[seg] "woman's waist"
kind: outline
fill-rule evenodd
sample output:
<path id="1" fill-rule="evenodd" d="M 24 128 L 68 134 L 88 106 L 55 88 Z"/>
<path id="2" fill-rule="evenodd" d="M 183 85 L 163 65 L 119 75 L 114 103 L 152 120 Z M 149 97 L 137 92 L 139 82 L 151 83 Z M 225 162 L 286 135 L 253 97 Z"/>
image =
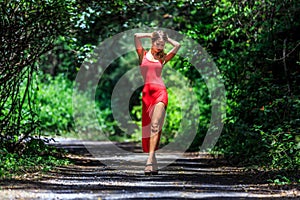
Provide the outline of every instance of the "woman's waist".
<path id="1" fill-rule="evenodd" d="M 144 88 L 145 86 L 150 87 L 161 87 L 165 88 L 166 87 L 163 81 L 145 81 L 144 84 Z"/>
<path id="2" fill-rule="evenodd" d="M 164 87 L 164 83 L 161 77 L 155 77 L 157 78 L 150 77 L 152 78 L 144 77 L 144 84 L 152 84 L 150 85 L 154 84 L 159 85 L 163 85 Z"/>
<path id="3" fill-rule="evenodd" d="M 165 91 L 166 87 L 165 84 L 162 82 L 147 82 L 145 83 L 144 84 L 144 90 L 151 90 L 164 89 Z"/>

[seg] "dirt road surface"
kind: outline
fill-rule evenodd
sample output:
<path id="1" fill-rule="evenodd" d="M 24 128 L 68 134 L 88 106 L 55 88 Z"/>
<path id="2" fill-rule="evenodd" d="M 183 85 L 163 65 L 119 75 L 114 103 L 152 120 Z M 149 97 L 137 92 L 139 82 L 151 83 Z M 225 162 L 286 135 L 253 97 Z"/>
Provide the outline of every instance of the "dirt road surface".
<path id="1" fill-rule="evenodd" d="M 0 199 L 7 200 L 11 199 L 30 200 L 35 199 L 58 200 L 62 199 L 73 200 L 81 200 L 90 199 L 94 200 L 131 199 L 242 199 L 260 199 L 264 200 L 289 199 L 300 199 L 300 195 L 299 186 L 295 185 L 283 186 L 277 186 L 268 183 L 268 174 L 257 171 L 246 170 L 242 168 L 230 166 L 220 158 L 214 158 L 207 154 L 191 153 L 187 153 L 178 157 L 174 152 L 158 154 L 158 160 L 161 164 L 159 174 L 154 176 L 145 176 L 143 170 L 147 155 L 142 153 L 139 146 L 131 143 L 117 143 L 84 141 L 68 139 L 59 139 L 54 145 L 64 148 L 70 153 L 70 157 L 74 163 L 70 165 L 56 168 L 50 172 L 24 175 L 21 179 L 4 180 L 0 184 Z M 129 153 L 120 155 L 116 153 L 110 145 L 116 146 Z"/>

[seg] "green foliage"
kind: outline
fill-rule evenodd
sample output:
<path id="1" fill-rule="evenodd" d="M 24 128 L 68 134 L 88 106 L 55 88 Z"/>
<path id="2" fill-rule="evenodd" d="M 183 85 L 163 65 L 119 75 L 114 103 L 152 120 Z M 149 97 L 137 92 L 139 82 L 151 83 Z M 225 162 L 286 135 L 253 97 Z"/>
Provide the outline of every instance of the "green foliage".
<path id="1" fill-rule="evenodd" d="M 275 179 L 274 180 L 270 180 L 270 182 L 272 182 L 277 185 L 285 185 L 290 184 L 292 183 L 290 179 L 285 176 L 281 175 L 277 175 Z"/>
<path id="2" fill-rule="evenodd" d="M 78 134 L 85 139 L 99 139 L 97 132 L 101 132 L 106 134 L 114 132 L 114 126 L 117 124 L 113 121 L 109 123 L 108 119 L 111 115 L 111 110 L 105 109 L 100 110 L 100 103 L 98 102 L 95 108 L 90 106 L 93 102 L 89 97 L 89 91 L 76 91 L 75 83 L 69 80 L 61 74 L 60 74 L 55 77 L 41 74 L 40 77 L 41 81 L 39 84 L 39 90 L 37 100 L 39 103 L 39 109 L 40 129 L 45 134 L 49 134 L 52 136 L 64 134 L 62 135 L 73 133 L 73 136 L 78 136 Z M 81 116 L 75 123 L 74 119 L 74 98 L 78 104 L 76 107 L 77 110 L 76 114 Z M 93 124 L 92 119 L 86 114 L 92 112 L 95 111 L 97 118 Z M 86 110 L 91 109 L 93 110 Z"/>
<path id="3" fill-rule="evenodd" d="M 241 2 L 221 0 L 209 3 L 204 1 L 196 4 L 200 7 L 195 12 L 200 15 L 193 15 L 193 11 L 188 15 L 179 15 L 176 20 L 181 23 L 181 31 L 198 41 L 213 57 L 222 74 L 227 92 L 227 112 L 223 131 L 216 150 L 221 150 L 232 164 L 259 164 L 270 169 L 287 170 L 298 170 L 300 166 L 299 157 L 299 103 L 297 99 L 299 99 L 299 38 L 295 31 L 300 25 L 299 21 L 296 16 L 299 15 L 299 2 L 293 1 L 258 1 L 254 2 L 248 1 Z M 196 82 L 199 78 L 192 73 L 184 72 Z M 187 7 L 192 10 L 192 6 Z"/>
<path id="4" fill-rule="evenodd" d="M 42 54 L 50 50 L 53 43 L 58 36 L 65 33 L 69 24 L 70 12 L 72 7 L 69 1 L 55 1 L 49 0 L 44 2 L 29 0 L 23 0 L 19 1 L 1 1 L 0 20 L 0 33 L 1 37 L 0 84 L 0 147 L 7 148 L 8 151 L 15 151 L 22 142 L 24 140 L 37 132 L 38 122 L 38 118 L 35 112 L 35 102 L 36 92 L 34 72 L 37 70 L 36 62 Z"/>
<path id="5" fill-rule="evenodd" d="M 25 142 L 21 143 L 20 147 L 17 152 L 12 153 L 3 148 L 0 151 L 0 179 L 9 179 L 18 176 L 22 176 L 26 173 L 43 172 L 49 171 L 51 169 L 55 166 L 60 165 L 65 165 L 70 164 L 70 161 L 64 157 L 65 152 L 60 149 L 46 145 L 44 140 L 31 138 Z"/>
<path id="6" fill-rule="evenodd" d="M 170 2 L 164 1 L 160 3 L 147 0 L 138 5 L 132 1 L 119 1 L 114 3 L 114 9 L 110 9 L 112 5 L 93 2 L 77 5 L 81 13 L 72 17 L 74 33 L 59 39 L 57 49 L 62 48 L 67 50 L 69 56 L 63 56 L 64 51 L 58 52 L 62 60 L 57 60 L 58 71 L 66 73 L 68 78 L 73 76 L 74 62 L 68 63 L 63 60 L 73 58 L 72 50 L 76 58 L 72 60 L 80 63 L 92 51 L 93 47 L 103 40 L 119 32 L 144 25 L 152 27 L 160 26 L 176 30 L 194 39 L 205 48 L 213 58 L 221 73 L 226 88 L 227 106 L 223 132 L 216 149 L 221 151 L 232 160 L 245 164 L 253 164 L 260 163 L 270 168 L 289 169 L 299 169 L 299 130 L 298 126 L 299 104 L 299 90 L 297 86 L 299 81 L 299 61 L 298 54 L 299 38 L 295 32 L 299 26 L 299 22 L 295 20 L 299 14 L 298 3 L 294 1 L 273 2 L 275 1 L 253 2 L 246 1 L 242 2 L 217 0 L 196 2 L 182 1 Z M 197 150 L 200 146 L 209 124 L 211 104 L 209 95 L 202 77 L 184 58 L 178 58 L 170 63 L 173 68 L 189 80 L 200 106 L 200 122 L 197 135 L 190 149 Z M 111 92 L 119 78 L 132 66 L 136 66 L 136 55 L 131 55 L 115 61 L 106 71 L 99 85 L 96 98 L 100 103 L 100 109 L 110 109 Z M 181 91 L 173 91 L 170 87 L 169 94 L 170 103 L 165 128 L 165 135 L 162 139 L 163 144 L 172 141 L 173 137 L 180 133 L 179 125 L 182 120 L 181 112 L 182 106 L 175 101 Z M 135 118 L 137 124 L 140 124 L 140 95 L 135 95 L 130 104 L 131 113 Z M 116 129 L 111 135 L 118 136 L 123 136 L 123 132 Z M 137 133 L 132 135 L 133 139 L 140 139 L 140 129 Z M 113 122 L 113 118 L 108 118 L 107 122 Z"/>
<path id="7" fill-rule="evenodd" d="M 143 1 L 138 3 L 134 1 L 115 1 L 110 3 L 95 1 L 86 2 L 74 0 L 54 2 L 49 1 L 39 10 L 38 5 L 30 1 L 20 1 L 21 6 L 16 11 L 23 13 L 29 8 L 33 10 L 25 15 L 18 14 L 13 24 L 8 18 L 16 7 L 16 3 L 10 3 L 10 9 L 2 9 L 3 32 L 17 26 L 16 36 L 4 33 L 7 44 L 21 44 L 18 39 L 23 37 L 22 30 L 33 30 L 21 28 L 40 23 L 31 38 L 25 41 L 35 41 L 25 47 L 37 47 L 47 41 L 52 42 L 56 38 L 53 49 L 41 57 L 40 68 L 44 73 L 50 73 L 52 77 L 48 76 L 39 83 L 40 90 L 36 92 L 37 85 L 33 84 L 29 89 L 37 100 L 40 110 L 39 115 L 43 132 L 51 132 L 62 133 L 71 131 L 84 133 L 92 138 L 100 131 L 112 138 L 122 137 L 127 134 L 118 128 L 118 124 L 114 120 L 111 112 L 111 94 L 116 83 L 123 74 L 137 64 L 136 54 L 125 55 L 111 64 L 99 82 L 96 94 L 96 109 L 90 106 L 94 101 L 89 100 L 88 95 L 83 93 L 75 97 L 80 103 L 78 110 L 83 112 L 85 108 L 96 110 L 96 121 L 86 123 L 90 117 L 84 112 L 79 113 L 82 117 L 73 122 L 72 93 L 74 86 L 71 82 L 75 77 L 83 60 L 89 57 L 95 46 L 107 38 L 126 30 L 143 26 L 168 28 L 177 30 L 197 41 L 213 58 L 221 73 L 226 89 L 227 106 L 223 132 L 215 150 L 222 151 L 232 164 L 259 165 L 276 170 L 299 170 L 300 164 L 299 98 L 300 94 L 299 87 L 300 74 L 299 67 L 299 35 L 296 31 L 300 28 L 299 15 L 299 1 L 237 1 L 225 0 L 203 1 Z M 19 69 L 24 75 L 15 82 L 6 81 L 1 77 L 1 113 L 0 119 L 12 133 L 14 127 L 24 133 L 36 128 L 35 126 L 23 126 L 36 123 L 38 116 L 28 114 L 32 104 L 24 105 L 27 95 L 26 84 L 33 81 L 33 65 L 27 73 Z M 193 90 L 197 98 L 200 112 L 198 130 L 190 150 L 198 150 L 207 131 L 211 115 L 211 101 L 202 76 L 183 58 L 175 58 L 169 65 L 189 81 L 188 88 Z M 183 119 L 182 114 L 184 99 L 177 100 L 185 91 L 169 86 L 169 105 L 162 143 L 166 144 L 181 134 L 180 125 Z M 130 110 L 135 122 L 140 125 L 141 112 L 139 88 L 131 99 Z M 11 45 L 5 45 L 5 51 L 19 50 L 15 54 L 28 61 L 30 53 L 36 52 L 36 58 L 50 48 L 33 50 L 26 48 L 15 48 L 9 49 Z M 5 65 L 9 76 L 13 81 L 15 69 L 8 66 L 17 66 L 18 60 L 8 60 Z M 23 138 L 18 134 L 14 134 L 6 140 L 16 144 Z M 283 176 L 276 178 L 275 182 L 289 183 Z M 140 129 L 130 139 L 140 140 Z M 14 112 L 10 112 L 14 102 L 19 102 L 17 108 Z M 172 80 L 172 73 L 169 81 L 181 83 L 177 76 Z M 34 34 L 41 33 L 45 30 L 42 40 Z M 47 13 L 34 20 L 37 13 Z M 6 38 L 17 38 L 16 42 L 12 42 Z M 13 118 L 2 117 L 14 113 Z M 45 9 L 52 4 L 56 9 Z M 5 58 L 14 58 L 4 52 Z M 8 83 L 14 83 L 11 91 Z M 4 135 L 5 129 L 1 129 L 0 134 Z M 48 21 L 55 16 L 57 20 Z M 68 23 L 69 31 L 65 30 Z M 62 3 L 61 7 L 54 6 Z M 26 131 L 23 127 L 29 127 Z"/>
<path id="8" fill-rule="evenodd" d="M 42 132 L 49 132 L 58 133 L 64 131 L 71 131 L 73 126 L 72 117 L 72 92 L 73 88 L 72 82 L 60 75 L 54 78 L 49 75 L 45 75 L 47 76 L 41 77 L 43 81 L 39 83 L 38 99 L 39 107 L 39 111 L 40 127 Z"/>
<path id="9" fill-rule="evenodd" d="M 295 27 L 299 27 L 300 23 L 293 21 L 299 12 L 295 2 L 282 2 L 276 5 L 274 1 L 256 2 L 246 2 L 240 3 L 229 1 L 222 1 L 216 5 L 213 13 L 214 19 L 213 28 L 209 35 L 191 35 L 207 44 L 212 44 L 209 48 L 222 72 L 227 91 L 227 117 L 225 121 L 225 126 L 219 146 L 230 159 L 243 163 L 253 164 L 260 163 L 273 169 L 296 170 L 300 168 L 298 145 L 299 129 L 297 125 L 299 112 L 299 87 L 297 87 L 299 76 L 297 52 L 294 48 L 298 45 L 299 39 L 294 34 Z M 280 55 L 284 55 L 281 59 L 277 59 Z M 284 56 L 289 52 L 289 57 Z M 287 40 L 290 45 L 286 45 Z"/>

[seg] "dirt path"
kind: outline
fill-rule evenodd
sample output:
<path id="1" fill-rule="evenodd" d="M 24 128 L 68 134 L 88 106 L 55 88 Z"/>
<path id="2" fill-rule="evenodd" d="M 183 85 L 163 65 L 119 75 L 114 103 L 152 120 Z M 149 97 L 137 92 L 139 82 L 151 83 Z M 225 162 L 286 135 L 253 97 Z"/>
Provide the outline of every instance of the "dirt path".
<path id="1" fill-rule="evenodd" d="M 289 199 L 291 198 L 300 199 L 300 192 L 297 186 L 280 186 L 269 185 L 266 180 L 266 174 L 255 172 L 245 172 L 243 169 L 229 166 L 221 160 L 214 159 L 207 155 L 202 155 L 188 154 L 171 162 L 170 155 L 158 155 L 159 163 L 166 163 L 160 170 L 159 175 L 153 176 L 145 176 L 143 173 L 143 162 L 137 162 L 133 164 L 127 160 L 145 160 L 146 157 L 140 152 L 139 148 L 131 144 L 118 144 L 118 147 L 136 153 L 125 156 L 117 155 L 109 150 L 108 146 L 112 144 L 101 142 L 95 142 L 83 143 L 77 140 L 61 140 L 57 145 L 66 149 L 72 153 L 73 165 L 62 167 L 58 167 L 54 170 L 42 175 L 32 175 L 26 179 L 6 181 L 0 183 L 0 199 L 77 199 L 93 199 L 97 200 L 108 199 L 261 199 L 265 200 L 270 199 Z M 102 146 L 109 151 L 104 152 L 102 148 L 102 157 L 97 159 L 86 150 L 87 144 L 96 147 Z"/>

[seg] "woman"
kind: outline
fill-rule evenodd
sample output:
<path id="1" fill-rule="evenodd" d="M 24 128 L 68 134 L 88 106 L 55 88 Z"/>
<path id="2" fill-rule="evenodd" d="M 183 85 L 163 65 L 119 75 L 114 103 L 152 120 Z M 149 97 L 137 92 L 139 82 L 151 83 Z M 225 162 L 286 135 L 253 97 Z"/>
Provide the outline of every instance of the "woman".
<path id="1" fill-rule="evenodd" d="M 166 32 L 160 31 L 155 31 L 152 33 L 136 33 L 134 36 L 136 49 L 139 59 L 140 68 L 144 81 L 144 87 L 142 93 L 142 145 L 143 151 L 149 153 L 145 168 L 145 175 L 158 174 L 158 170 L 157 161 L 155 155 L 155 149 L 157 151 L 166 110 L 168 102 L 168 97 L 166 88 L 161 77 L 162 68 L 164 64 L 171 60 L 180 48 L 180 44 L 167 36 Z M 142 45 L 141 38 L 151 38 L 152 45 L 149 51 L 145 50 Z M 166 43 L 170 43 L 173 47 L 166 55 L 164 52 L 164 48 Z"/>

